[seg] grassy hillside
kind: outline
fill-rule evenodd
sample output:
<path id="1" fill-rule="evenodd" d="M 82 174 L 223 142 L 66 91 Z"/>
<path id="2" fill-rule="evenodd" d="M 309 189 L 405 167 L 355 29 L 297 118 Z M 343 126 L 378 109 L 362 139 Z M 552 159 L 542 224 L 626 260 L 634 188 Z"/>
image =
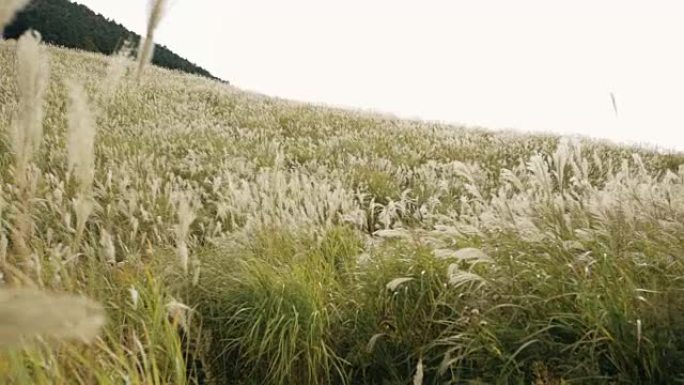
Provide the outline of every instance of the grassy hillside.
<path id="1" fill-rule="evenodd" d="M 604 384 L 660 384 L 684 382 L 684 156 L 547 136 L 519 135 L 436 125 L 287 102 L 246 93 L 214 81 L 150 68 L 139 85 L 124 60 L 49 47 L 50 74 L 41 129 L 23 136 L 14 128 L 33 118 L 41 103 L 15 65 L 16 44 L 0 43 L 0 260 L 6 287 L 37 286 L 45 292 L 82 293 L 102 304 L 108 320 L 98 338 L 90 344 L 31 339 L 23 345 L 0 343 L 0 382 L 11 384 L 280 384 Z M 0 305 L 0 337 L 12 336 L 18 316 Z M 75 74 L 85 81 L 86 99 L 69 80 Z M 43 314 L 29 301 L 20 314 Z M 67 334 L 75 322 L 52 325 Z M 49 319 L 33 319 L 40 327 Z"/>

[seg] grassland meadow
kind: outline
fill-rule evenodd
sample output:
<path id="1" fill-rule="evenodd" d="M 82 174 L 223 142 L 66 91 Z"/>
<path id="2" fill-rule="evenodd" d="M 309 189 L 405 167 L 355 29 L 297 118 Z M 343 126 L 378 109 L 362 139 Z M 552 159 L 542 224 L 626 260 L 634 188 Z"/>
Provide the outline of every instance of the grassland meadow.
<path id="1" fill-rule="evenodd" d="M 0 384 L 275 384 L 279 385 L 368 384 L 675 384 L 684 382 L 684 154 L 590 140 L 465 128 L 280 100 L 240 90 L 224 83 L 149 66 L 154 30 L 163 13 L 153 6 L 146 38 L 136 59 L 128 48 L 110 57 L 44 45 L 36 31 L 0 44 Z M 26 1 L 10 1 L 0 7 L 0 22 L 6 22 Z"/>

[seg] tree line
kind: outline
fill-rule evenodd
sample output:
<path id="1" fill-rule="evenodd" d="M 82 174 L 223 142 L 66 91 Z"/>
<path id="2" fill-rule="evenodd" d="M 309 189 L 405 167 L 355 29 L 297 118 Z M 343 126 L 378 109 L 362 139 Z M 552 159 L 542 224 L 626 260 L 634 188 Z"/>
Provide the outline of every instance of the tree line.
<path id="1" fill-rule="evenodd" d="M 73 3 L 68 0 L 32 0 L 3 31 L 3 38 L 8 39 L 16 39 L 29 29 L 33 29 L 40 32 L 44 41 L 51 44 L 109 55 L 118 50 L 127 40 L 132 42 L 137 46 L 140 36 L 114 21 L 94 12 L 89 8 L 81 4 Z M 173 52 L 163 45 L 156 45 L 154 50 L 153 63 L 158 66 L 207 77 L 219 80 L 208 71 Z"/>

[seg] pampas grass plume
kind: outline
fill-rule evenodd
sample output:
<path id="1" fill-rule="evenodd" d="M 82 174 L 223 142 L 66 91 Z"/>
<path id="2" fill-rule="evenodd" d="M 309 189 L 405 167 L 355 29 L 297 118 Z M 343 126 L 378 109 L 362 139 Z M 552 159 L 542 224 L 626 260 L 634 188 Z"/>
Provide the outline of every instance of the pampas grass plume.
<path id="1" fill-rule="evenodd" d="M 0 33 L 4 28 L 8 24 L 13 20 L 16 13 L 18 12 L 28 4 L 29 0 L 2 0 L 0 3 Z M 0 38 L 1 41 L 1 35 Z"/>
<path id="2" fill-rule="evenodd" d="M 62 294 L 52 294 L 34 289 L 0 289 L 0 348 L 16 347 L 24 343 L 28 338 L 39 337 L 46 337 L 61 340 L 80 340 L 86 342 L 92 341 L 98 334 L 105 321 L 105 315 L 103 309 L 100 305 L 85 297 Z"/>
<path id="3" fill-rule="evenodd" d="M 40 34 L 34 31 L 28 31 L 18 40 L 16 56 L 18 103 L 18 109 L 12 132 L 12 142 L 17 162 L 17 172 L 24 172 L 28 162 L 32 159 L 39 147 L 42 136 L 42 126 L 44 114 L 44 99 L 49 73 L 49 68 L 47 58 L 43 48 L 40 44 Z"/>
<path id="4" fill-rule="evenodd" d="M 151 62 L 154 50 L 154 34 L 163 16 L 167 0 L 150 0 L 150 12 L 148 20 L 146 36 L 141 41 L 138 51 L 138 69 L 137 76 L 139 82 L 140 80 L 145 66 Z"/>
<path id="5" fill-rule="evenodd" d="M 87 193 L 91 189 L 93 181 L 95 164 L 94 145 L 96 130 L 94 117 L 89 107 L 86 93 L 82 85 L 74 81 L 69 81 L 67 85 L 69 96 L 68 115 L 67 113 L 68 125 L 68 137 L 67 141 L 68 161 L 68 170 L 75 178 L 79 186 L 80 192 Z"/>

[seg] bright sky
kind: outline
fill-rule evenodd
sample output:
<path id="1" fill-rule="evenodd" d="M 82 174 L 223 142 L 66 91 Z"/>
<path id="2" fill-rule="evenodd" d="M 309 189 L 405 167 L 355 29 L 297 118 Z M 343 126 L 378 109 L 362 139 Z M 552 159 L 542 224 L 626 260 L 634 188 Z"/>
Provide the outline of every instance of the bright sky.
<path id="1" fill-rule="evenodd" d="M 173 0 L 157 34 L 157 41 L 241 88 L 298 100 L 390 112 L 397 115 L 487 127 L 576 134 L 684 150 L 684 0 L 577 0 L 573 1 L 539 0 L 471 0 Z M 141 34 L 145 29 L 147 0 L 81 0 L 77 1 Z M 615 94 L 619 114 L 616 118 L 610 94 Z"/>

